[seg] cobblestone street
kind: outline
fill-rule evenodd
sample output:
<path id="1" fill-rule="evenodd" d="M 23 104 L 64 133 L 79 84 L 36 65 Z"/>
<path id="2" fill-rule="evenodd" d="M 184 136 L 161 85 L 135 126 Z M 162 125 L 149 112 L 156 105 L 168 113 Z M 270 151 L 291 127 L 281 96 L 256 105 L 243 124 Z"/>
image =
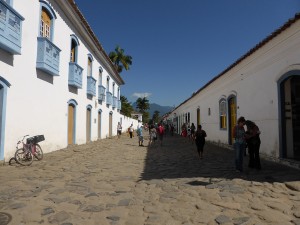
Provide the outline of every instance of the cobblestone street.
<path id="1" fill-rule="evenodd" d="M 234 151 L 208 144 L 205 146 L 204 159 L 200 160 L 197 156 L 195 145 L 178 136 L 166 137 L 162 147 L 157 144 L 148 148 L 146 139 L 143 147 L 138 146 L 137 136 L 131 139 L 123 133 L 121 138 L 106 139 L 45 154 L 43 161 L 34 161 L 32 165 L 27 167 L 17 165 L 0 167 L 1 186 L 0 191 L 0 225 L 4 225 L 10 220 L 9 225 L 26 225 L 48 224 L 71 225 L 103 225 L 107 224 L 116 225 L 150 225 L 158 224 L 169 225 L 214 224 L 256 225 L 271 224 L 286 225 L 293 224 L 300 225 L 300 171 L 272 162 L 262 160 L 262 171 L 251 170 L 247 168 L 247 157 L 245 157 L 245 173 L 236 173 L 234 167 Z"/>

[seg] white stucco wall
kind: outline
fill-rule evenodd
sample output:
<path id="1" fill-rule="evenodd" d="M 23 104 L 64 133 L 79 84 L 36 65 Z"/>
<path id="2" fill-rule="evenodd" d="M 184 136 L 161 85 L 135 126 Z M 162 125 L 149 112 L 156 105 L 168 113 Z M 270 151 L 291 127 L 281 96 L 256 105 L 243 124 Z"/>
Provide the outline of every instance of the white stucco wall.
<path id="1" fill-rule="evenodd" d="M 110 76 L 110 92 L 114 81 L 115 85 L 115 96 L 117 96 L 117 91 L 120 86 L 114 76 L 108 72 L 106 65 L 98 58 L 94 55 L 87 43 L 78 33 L 76 29 L 72 30 L 74 26 L 60 8 L 53 8 L 57 17 L 55 21 L 53 42 L 57 47 L 61 49 L 60 56 L 60 69 L 59 76 L 53 76 L 36 69 L 37 45 L 37 38 L 39 33 L 40 11 L 40 2 L 36 0 L 27 0 L 25 5 L 23 0 L 13 0 L 13 8 L 25 18 L 22 25 L 22 55 L 11 55 L 0 49 L 0 75 L 12 85 L 8 90 L 7 95 L 4 157 L 6 161 L 15 153 L 15 145 L 19 138 L 27 134 L 32 135 L 44 134 L 46 140 L 40 144 L 45 152 L 48 152 L 66 147 L 68 134 L 68 101 L 74 99 L 78 104 L 76 107 L 76 144 L 82 144 L 86 143 L 86 106 L 92 105 L 92 116 L 91 139 L 93 141 L 98 139 L 98 123 L 97 118 L 98 110 L 102 109 L 102 124 L 101 137 L 106 138 L 109 133 L 109 113 L 112 112 L 113 117 L 112 134 L 116 135 L 117 124 L 123 116 L 115 109 L 105 103 L 98 104 L 99 66 L 103 68 L 103 76 L 102 83 L 106 88 L 106 77 Z M 70 35 L 76 35 L 80 43 L 78 47 L 78 58 L 77 63 L 83 68 L 82 89 L 69 88 L 68 83 L 69 64 L 71 40 Z M 93 55 L 94 61 L 93 60 L 92 76 L 97 80 L 96 87 L 96 95 L 91 98 L 87 98 L 87 62 L 89 53 Z M 137 121 L 130 118 L 125 118 L 122 123 L 137 123 Z M 52 6 L 56 6 L 54 0 Z"/>
<path id="2" fill-rule="evenodd" d="M 174 113 L 178 116 L 190 112 L 191 118 L 190 123 L 197 124 L 197 108 L 200 107 L 200 121 L 204 130 L 207 132 L 207 140 L 228 144 L 228 113 L 227 116 L 227 129 L 221 131 L 219 121 L 219 100 L 223 97 L 227 100 L 230 95 L 235 95 L 237 102 L 237 118 L 243 116 L 247 119 L 254 121 L 259 127 L 261 131 L 261 153 L 275 157 L 279 157 L 279 105 L 277 81 L 288 71 L 300 69 L 300 22 L 298 21 L 262 47 L 210 84 L 196 95 L 183 104 L 178 107 L 170 114 L 169 118 L 174 118 Z M 211 108 L 211 116 L 208 115 L 208 108 Z"/>

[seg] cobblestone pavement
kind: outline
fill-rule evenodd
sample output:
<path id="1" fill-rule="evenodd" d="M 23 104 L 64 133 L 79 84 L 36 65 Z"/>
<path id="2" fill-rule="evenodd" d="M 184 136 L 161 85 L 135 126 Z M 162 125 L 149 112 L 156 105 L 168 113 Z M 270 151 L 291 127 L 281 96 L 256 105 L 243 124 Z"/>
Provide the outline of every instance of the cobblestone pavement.
<path id="1" fill-rule="evenodd" d="M 123 134 L 121 139 L 113 138 L 73 147 L 46 154 L 42 161 L 35 161 L 31 166 L 27 167 L 17 165 L 0 167 L 0 225 L 26 225 L 48 224 L 71 225 L 149 225 L 160 224 L 164 225 L 219 224 L 250 225 L 275 224 L 286 225 L 293 224 L 300 225 L 300 171 L 275 163 L 262 160 L 262 171 L 250 170 L 246 167 L 248 157 L 245 158 L 245 173 L 237 173 L 234 169 L 234 152 L 208 143 L 205 147 L 204 159 L 200 160 L 197 156 L 195 145 L 178 136 L 166 137 L 162 146 L 140 147 L 136 136 L 132 139 Z"/>

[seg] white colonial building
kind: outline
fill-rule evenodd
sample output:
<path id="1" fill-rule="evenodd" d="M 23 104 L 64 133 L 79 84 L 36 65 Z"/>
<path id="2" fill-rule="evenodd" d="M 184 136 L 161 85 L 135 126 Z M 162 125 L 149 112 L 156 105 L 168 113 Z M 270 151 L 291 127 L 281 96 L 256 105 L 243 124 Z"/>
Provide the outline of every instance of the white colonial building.
<path id="1" fill-rule="evenodd" d="M 247 119 L 254 121 L 259 127 L 261 131 L 261 153 L 275 159 L 285 159 L 300 160 L 300 14 L 297 15 L 288 21 L 281 27 L 250 50 L 243 56 L 201 88 L 188 99 L 182 103 L 171 112 L 168 117 L 177 127 L 177 132 L 180 133 L 182 124 L 187 123 L 201 124 L 203 128 L 208 134 L 207 139 L 221 144 L 230 145 L 233 143 L 232 132 L 238 117 L 243 116 Z"/>
<path id="2" fill-rule="evenodd" d="M 64 148 L 72 144 L 81 144 L 102 138 L 113 137 L 116 133 L 117 123 L 121 122 L 127 128 L 132 122 L 137 126 L 137 121 L 120 114 L 121 105 L 120 100 L 120 87 L 124 82 L 118 73 L 90 27 L 73 0 L 0 0 L 0 130 L 0 160 L 8 160 L 14 153 L 17 140 L 26 134 L 33 135 L 43 134 L 46 140 L 41 144 L 44 152 L 48 152 Z"/>

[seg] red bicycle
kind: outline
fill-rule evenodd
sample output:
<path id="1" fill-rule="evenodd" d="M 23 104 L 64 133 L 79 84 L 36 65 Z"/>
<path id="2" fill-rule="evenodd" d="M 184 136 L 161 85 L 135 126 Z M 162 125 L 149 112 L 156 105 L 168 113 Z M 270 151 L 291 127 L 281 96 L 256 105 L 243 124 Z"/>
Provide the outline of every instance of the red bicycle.
<path id="1" fill-rule="evenodd" d="M 44 135 L 39 135 L 31 137 L 26 139 L 26 144 L 24 141 L 25 138 L 29 136 L 30 135 L 24 135 L 22 139 L 17 142 L 16 150 L 14 160 L 18 163 L 25 166 L 28 166 L 32 164 L 34 157 L 38 160 L 42 160 L 43 158 L 43 153 L 42 149 L 38 143 L 44 140 L 45 140 Z"/>

